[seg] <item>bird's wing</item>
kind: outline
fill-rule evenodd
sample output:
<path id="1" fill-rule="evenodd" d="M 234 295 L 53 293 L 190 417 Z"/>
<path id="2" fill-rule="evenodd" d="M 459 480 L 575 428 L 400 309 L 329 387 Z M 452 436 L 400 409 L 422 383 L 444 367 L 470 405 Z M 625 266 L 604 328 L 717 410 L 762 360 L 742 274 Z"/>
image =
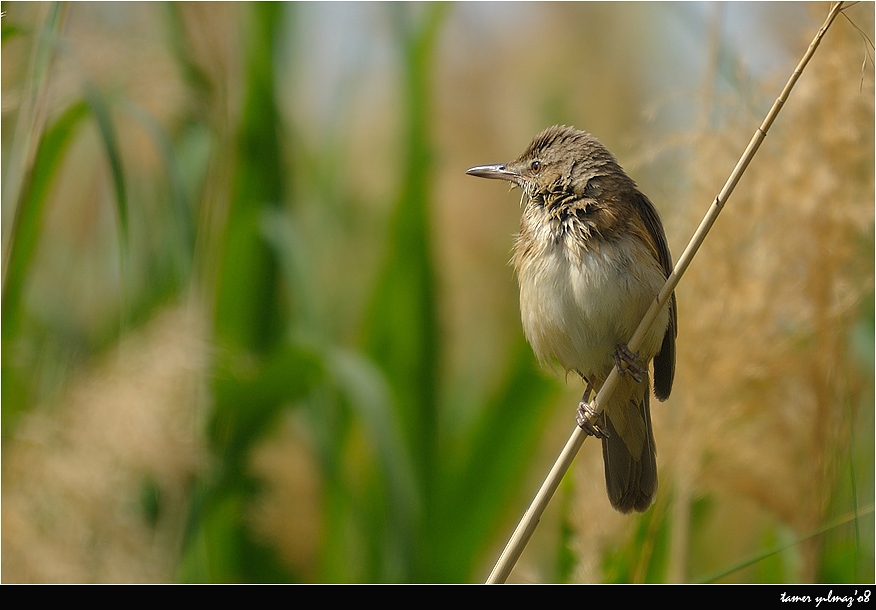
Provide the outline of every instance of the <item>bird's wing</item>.
<path id="1" fill-rule="evenodd" d="M 675 295 L 673 291 L 669 304 L 669 325 L 665 334 L 661 348 L 654 360 L 654 388 L 655 396 L 661 400 L 665 400 L 670 394 L 674 377 L 676 356 L 675 351 L 675 341 L 677 333 L 677 311 Z M 673 265 L 662 223 L 654 206 L 644 194 L 638 193 L 636 200 L 636 207 L 646 226 L 656 248 L 657 257 L 667 277 L 673 271 Z"/>

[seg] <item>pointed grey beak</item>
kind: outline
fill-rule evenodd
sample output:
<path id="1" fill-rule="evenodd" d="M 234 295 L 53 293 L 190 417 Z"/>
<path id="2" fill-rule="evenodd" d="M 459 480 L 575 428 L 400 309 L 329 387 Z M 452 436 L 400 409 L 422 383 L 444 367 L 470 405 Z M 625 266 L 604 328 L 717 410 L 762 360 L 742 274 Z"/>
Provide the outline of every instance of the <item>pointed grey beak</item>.
<path id="1" fill-rule="evenodd" d="M 504 180 L 516 183 L 520 180 L 520 175 L 513 171 L 506 169 L 506 164 L 492 164 L 473 167 L 467 170 L 466 174 L 478 177 Z"/>

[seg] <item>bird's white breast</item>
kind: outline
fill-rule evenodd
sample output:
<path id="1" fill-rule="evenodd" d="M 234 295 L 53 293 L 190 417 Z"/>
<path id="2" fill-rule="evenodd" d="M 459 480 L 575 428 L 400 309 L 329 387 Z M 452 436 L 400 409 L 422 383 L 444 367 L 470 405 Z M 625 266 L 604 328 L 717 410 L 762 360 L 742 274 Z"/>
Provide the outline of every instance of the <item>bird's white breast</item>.
<path id="1" fill-rule="evenodd" d="M 528 257 L 515 256 L 520 292 L 520 304 L 523 329 L 535 353 L 543 363 L 555 358 L 567 371 L 577 371 L 584 375 L 605 374 L 613 364 L 613 355 L 617 345 L 627 343 L 664 282 L 663 272 L 646 245 L 630 236 L 622 236 L 609 241 L 599 239 L 597 247 L 581 248 L 571 235 L 556 236 L 532 234 L 533 244 L 538 244 Z M 668 321 L 668 313 L 665 308 L 651 328 L 640 350 L 645 363 L 659 351 Z M 533 231 L 549 231 L 543 225 Z"/>

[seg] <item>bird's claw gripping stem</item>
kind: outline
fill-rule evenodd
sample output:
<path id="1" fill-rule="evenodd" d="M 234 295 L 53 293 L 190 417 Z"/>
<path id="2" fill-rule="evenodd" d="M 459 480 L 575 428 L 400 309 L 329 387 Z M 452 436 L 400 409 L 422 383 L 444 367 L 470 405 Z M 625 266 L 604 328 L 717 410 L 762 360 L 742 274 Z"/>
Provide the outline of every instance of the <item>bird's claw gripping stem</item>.
<path id="1" fill-rule="evenodd" d="M 589 403 L 582 399 L 578 406 L 576 414 L 576 420 L 578 425 L 589 435 L 597 438 L 604 439 L 609 437 L 608 433 L 603 429 L 604 423 L 604 419 L 602 414 L 597 412 L 591 408 Z"/>
<path id="2" fill-rule="evenodd" d="M 639 363 L 639 353 L 632 353 L 625 344 L 618 344 L 614 354 L 614 359 L 618 372 L 622 376 L 628 374 L 637 382 L 642 382 L 643 376 L 648 370 Z"/>

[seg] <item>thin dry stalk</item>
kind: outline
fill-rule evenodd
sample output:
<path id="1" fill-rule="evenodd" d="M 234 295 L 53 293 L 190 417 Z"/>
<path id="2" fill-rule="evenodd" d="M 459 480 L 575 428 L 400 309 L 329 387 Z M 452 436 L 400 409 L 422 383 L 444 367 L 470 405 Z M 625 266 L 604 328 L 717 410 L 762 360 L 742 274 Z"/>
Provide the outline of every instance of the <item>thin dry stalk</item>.
<path id="1" fill-rule="evenodd" d="M 632 352 L 637 352 L 644 337 L 659 312 L 667 303 L 671 295 L 757 151 L 806 66 L 814 54 L 830 26 L 843 9 L 844 3 L 839 1 L 832 6 L 825 21 L 817 33 L 764 120 L 752 137 L 748 145 L 720 192 L 713 202 L 657 297 L 651 306 L 628 344 Z M 576 427 L 499 558 L 486 583 L 492 584 L 505 582 L 532 535 L 544 511 L 587 436 L 582 427 Z M 593 418 L 603 411 L 603 406 L 615 389 L 619 381 L 619 374 L 613 369 L 597 395 L 593 407 Z"/>

